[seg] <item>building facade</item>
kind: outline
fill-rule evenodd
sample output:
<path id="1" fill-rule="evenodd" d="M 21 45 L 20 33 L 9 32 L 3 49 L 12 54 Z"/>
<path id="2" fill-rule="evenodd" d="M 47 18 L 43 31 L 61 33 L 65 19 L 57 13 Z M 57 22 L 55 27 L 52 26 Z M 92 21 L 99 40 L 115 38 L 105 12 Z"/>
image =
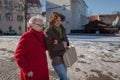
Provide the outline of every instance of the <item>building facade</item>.
<path id="1" fill-rule="evenodd" d="M 39 0 L 26 0 L 27 6 L 27 13 L 30 17 L 36 15 L 40 15 L 42 12 L 42 7 L 41 9 L 42 6 Z"/>
<path id="2" fill-rule="evenodd" d="M 64 16 L 65 14 L 66 19 L 63 23 L 64 27 L 65 26 L 67 34 L 71 33 L 71 30 L 80 30 L 84 29 L 83 24 L 84 26 L 87 22 L 88 24 L 87 13 L 87 8 L 88 8 L 85 2 L 83 1 L 85 0 L 63 0 L 65 1 L 61 0 L 47 0 L 46 3 L 47 17 L 47 22 L 49 17 L 49 16 L 52 12 L 56 11 L 62 13 Z"/>
<path id="3" fill-rule="evenodd" d="M 27 26 L 26 25 L 27 20 L 26 19 L 30 17 L 34 15 L 32 14 L 36 15 L 41 13 L 41 6 L 40 2 L 37 2 L 40 0 L 35 0 L 30 2 L 30 0 L 26 1 L 26 2 L 25 4 L 25 0 L 0 0 L 0 31 L 1 29 L 3 34 L 7 32 L 15 31 L 17 34 L 21 34 L 26 31 Z M 26 8 L 26 12 L 25 14 L 25 10 Z M 25 17 L 26 15 L 26 18 Z"/>
<path id="4" fill-rule="evenodd" d="M 0 10 L 0 29 L 1 29 L 3 33 L 5 33 L 9 31 L 15 30 L 15 33 L 16 31 L 19 35 L 20 34 L 25 31 L 24 27 L 23 27 L 25 23 L 23 22 L 25 22 L 24 19 L 24 12 L 22 10 L 22 6 L 23 6 L 22 2 L 20 2 L 17 0 L 11 1 L 13 0 L 1 0 L 0 3 L 1 1 Z M 15 5 L 16 4 L 18 5 Z"/>

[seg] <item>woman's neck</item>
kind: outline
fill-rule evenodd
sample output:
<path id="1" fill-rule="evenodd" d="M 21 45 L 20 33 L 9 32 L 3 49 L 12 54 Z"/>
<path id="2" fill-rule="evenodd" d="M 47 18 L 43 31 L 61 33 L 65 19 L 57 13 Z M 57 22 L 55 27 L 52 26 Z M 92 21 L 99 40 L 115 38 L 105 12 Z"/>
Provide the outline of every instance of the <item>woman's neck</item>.
<path id="1" fill-rule="evenodd" d="M 60 27 L 60 25 L 54 24 L 54 26 L 59 27 Z"/>

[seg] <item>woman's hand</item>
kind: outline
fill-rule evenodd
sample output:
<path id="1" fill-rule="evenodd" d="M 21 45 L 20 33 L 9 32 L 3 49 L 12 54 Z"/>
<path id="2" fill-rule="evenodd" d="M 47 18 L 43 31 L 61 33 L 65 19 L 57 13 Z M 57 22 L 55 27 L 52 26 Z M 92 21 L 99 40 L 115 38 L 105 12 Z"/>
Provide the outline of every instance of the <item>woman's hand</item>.
<path id="1" fill-rule="evenodd" d="M 58 44 L 58 40 L 53 40 L 53 44 Z"/>
<path id="2" fill-rule="evenodd" d="M 27 76 L 29 77 L 33 77 L 33 72 L 31 71 L 29 72 L 28 72 Z"/>
<path id="3" fill-rule="evenodd" d="M 67 49 L 68 48 L 67 43 L 66 41 L 61 42 L 63 43 L 65 49 Z"/>

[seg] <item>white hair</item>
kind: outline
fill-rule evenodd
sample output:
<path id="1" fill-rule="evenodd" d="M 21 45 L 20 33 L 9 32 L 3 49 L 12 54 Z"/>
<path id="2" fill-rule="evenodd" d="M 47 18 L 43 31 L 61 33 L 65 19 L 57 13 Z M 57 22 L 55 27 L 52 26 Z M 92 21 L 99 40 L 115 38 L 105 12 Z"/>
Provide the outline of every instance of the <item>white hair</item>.
<path id="1" fill-rule="evenodd" d="M 29 19 L 28 23 L 28 27 L 29 27 L 33 24 L 38 21 L 43 21 L 43 19 L 42 15 L 35 15 L 37 16 L 33 16 Z"/>

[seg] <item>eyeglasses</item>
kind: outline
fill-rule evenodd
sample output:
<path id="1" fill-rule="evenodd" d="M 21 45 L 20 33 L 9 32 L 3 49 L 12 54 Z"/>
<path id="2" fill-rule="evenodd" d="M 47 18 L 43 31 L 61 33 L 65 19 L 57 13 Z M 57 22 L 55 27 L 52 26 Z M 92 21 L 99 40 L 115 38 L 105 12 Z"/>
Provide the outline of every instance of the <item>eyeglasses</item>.
<path id="1" fill-rule="evenodd" d="M 43 24 L 39 24 L 33 23 L 36 25 L 41 27 L 45 26 Z"/>

